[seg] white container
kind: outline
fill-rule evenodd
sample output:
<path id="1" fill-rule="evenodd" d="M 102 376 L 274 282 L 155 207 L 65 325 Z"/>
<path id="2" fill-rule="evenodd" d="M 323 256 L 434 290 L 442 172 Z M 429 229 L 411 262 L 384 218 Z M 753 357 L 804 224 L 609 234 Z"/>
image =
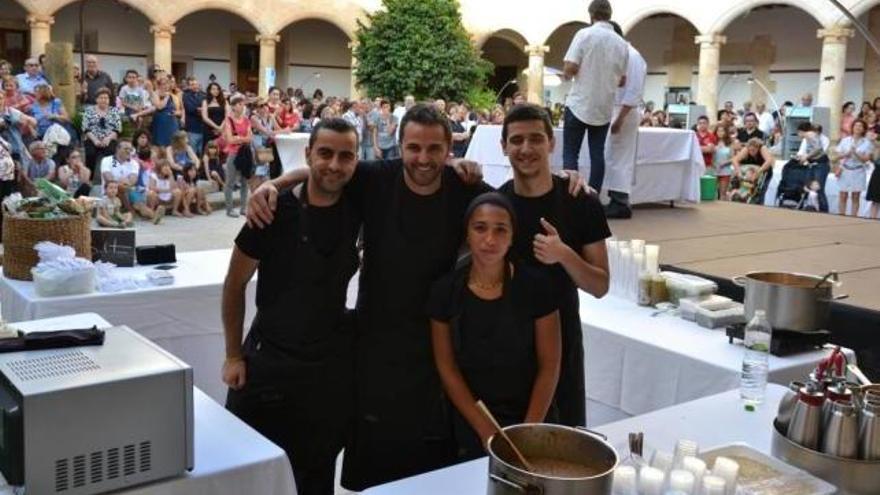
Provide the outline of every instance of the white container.
<path id="1" fill-rule="evenodd" d="M 59 270 L 53 270 L 39 271 L 34 267 L 31 271 L 36 293 L 42 297 L 50 297 L 71 295 L 92 293 L 95 289 L 95 271 L 94 267 L 91 267 L 69 272 L 63 272 Z"/>
<path id="2" fill-rule="evenodd" d="M 737 481 L 740 488 L 757 495 L 781 492 L 781 487 L 790 486 L 796 483 L 803 487 L 807 487 L 809 491 L 803 491 L 804 495 L 831 495 L 839 492 L 837 487 L 805 471 L 778 459 L 762 453 L 743 443 L 735 443 L 709 450 L 700 454 L 701 458 L 711 464 L 717 457 L 727 457 L 739 462 L 740 468 Z M 759 464 L 776 472 L 768 477 L 757 477 L 753 475 L 752 470 L 743 459 Z"/>

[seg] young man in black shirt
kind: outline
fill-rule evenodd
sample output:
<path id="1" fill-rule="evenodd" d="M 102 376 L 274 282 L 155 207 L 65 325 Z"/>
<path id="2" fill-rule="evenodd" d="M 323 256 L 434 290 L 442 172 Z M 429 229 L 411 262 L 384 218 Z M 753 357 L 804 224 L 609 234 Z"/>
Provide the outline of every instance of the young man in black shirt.
<path id="1" fill-rule="evenodd" d="M 356 241 L 361 220 L 341 192 L 354 174 L 359 143 L 356 130 L 342 119 L 322 120 L 313 130 L 306 153 L 309 170 L 307 183 L 280 195 L 273 224 L 262 230 L 243 227 L 236 240 L 223 292 L 222 314 L 226 340 L 226 357 L 221 374 L 229 389 L 227 408 L 285 450 L 291 462 L 300 494 L 328 495 L 334 493 L 335 461 L 346 440 L 351 418 L 353 387 L 353 331 L 345 307 L 347 286 L 358 265 Z M 243 346 L 242 341 L 246 286 L 257 269 L 259 273 L 256 298 L 257 314 Z"/>
<path id="2" fill-rule="evenodd" d="M 737 140 L 744 145 L 752 138 L 757 138 L 763 140 L 765 139 L 765 135 L 758 127 L 758 118 L 755 113 L 749 112 L 743 116 L 744 127 L 740 129 L 737 134 Z"/>
<path id="3" fill-rule="evenodd" d="M 503 124 L 501 145 L 513 168 L 514 179 L 501 186 L 500 191 L 511 199 L 517 214 L 518 224 L 513 247 L 515 253 L 523 260 L 546 271 L 553 279 L 557 289 L 562 333 L 562 364 L 556 398 L 560 422 L 572 426 L 586 426 L 583 337 L 579 313 L 578 288 L 598 297 L 604 296 L 608 292 L 609 272 L 605 239 L 611 236 L 602 206 L 594 194 L 569 195 L 567 183 L 551 174 L 550 159 L 555 143 L 551 122 L 546 111 L 539 106 L 527 104 L 515 107 L 508 113 Z"/>

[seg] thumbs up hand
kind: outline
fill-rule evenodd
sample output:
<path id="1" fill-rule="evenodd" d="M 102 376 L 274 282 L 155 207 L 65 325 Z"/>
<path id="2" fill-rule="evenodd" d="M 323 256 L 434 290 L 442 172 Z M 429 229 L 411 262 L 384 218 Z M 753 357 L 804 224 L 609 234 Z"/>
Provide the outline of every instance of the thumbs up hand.
<path id="1" fill-rule="evenodd" d="M 550 265 L 560 263 L 572 250 L 562 241 L 556 228 L 543 217 L 540 221 L 546 234 L 536 234 L 533 242 L 533 246 L 536 259 L 545 264 Z"/>

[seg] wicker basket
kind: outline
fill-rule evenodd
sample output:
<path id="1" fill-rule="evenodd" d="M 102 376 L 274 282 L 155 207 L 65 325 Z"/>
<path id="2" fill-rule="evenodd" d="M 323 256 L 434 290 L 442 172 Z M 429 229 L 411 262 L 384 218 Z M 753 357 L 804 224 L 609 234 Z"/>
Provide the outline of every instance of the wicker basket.
<path id="1" fill-rule="evenodd" d="M 3 273 L 5 277 L 20 280 L 32 280 L 31 270 L 39 261 L 38 255 L 34 247 L 39 241 L 49 241 L 57 244 L 70 246 L 74 248 L 77 256 L 90 260 L 92 255 L 91 248 L 91 216 L 87 214 L 78 216 L 55 219 L 43 219 L 17 218 L 5 213 L 3 219 L 2 239 L 4 247 Z"/>

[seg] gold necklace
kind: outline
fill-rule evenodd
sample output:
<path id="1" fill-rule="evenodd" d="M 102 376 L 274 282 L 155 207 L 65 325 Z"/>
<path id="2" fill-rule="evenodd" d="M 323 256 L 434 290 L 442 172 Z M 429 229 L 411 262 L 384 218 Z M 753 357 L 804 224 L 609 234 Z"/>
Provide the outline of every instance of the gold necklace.
<path id="1" fill-rule="evenodd" d="M 470 287 L 485 291 L 492 291 L 498 289 L 502 284 L 504 280 L 493 281 L 495 282 L 486 283 L 475 280 L 469 280 L 468 284 Z"/>

